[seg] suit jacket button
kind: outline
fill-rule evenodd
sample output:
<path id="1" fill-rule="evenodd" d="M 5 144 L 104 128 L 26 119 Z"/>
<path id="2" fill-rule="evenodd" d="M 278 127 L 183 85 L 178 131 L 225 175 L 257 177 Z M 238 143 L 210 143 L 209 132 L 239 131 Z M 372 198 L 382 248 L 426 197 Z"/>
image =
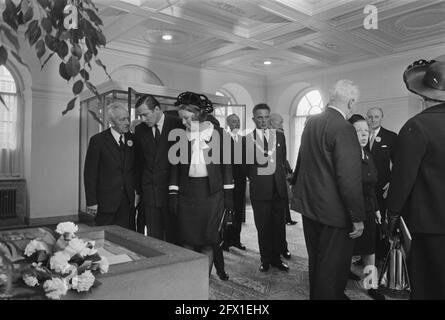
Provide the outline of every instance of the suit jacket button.
<path id="1" fill-rule="evenodd" d="M 122 185 L 121 188 L 122 191 L 124 189 Z"/>

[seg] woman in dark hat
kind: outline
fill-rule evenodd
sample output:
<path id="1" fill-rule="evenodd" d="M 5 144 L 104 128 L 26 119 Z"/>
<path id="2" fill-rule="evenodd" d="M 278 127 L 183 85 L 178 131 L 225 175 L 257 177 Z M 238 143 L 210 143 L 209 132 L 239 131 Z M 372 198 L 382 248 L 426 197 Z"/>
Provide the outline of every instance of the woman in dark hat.
<path id="1" fill-rule="evenodd" d="M 171 200 L 173 205 L 177 199 L 177 214 L 178 242 L 187 248 L 206 254 L 209 258 L 209 275 L 213 264 L 213 253 L 212 246 L 219 244 L 220 240 L 218 230 L 222 220 L 224 210 L 233 210 L 233 190 L 234 186 L 231 164 L 223 164 L 223 139 L 224 130 L 207 120 L 208 116 L 213 110 L 212 103 L 206 96 L 191 92 L 185 92 L 179 95 L 175 104 L 179 107 L 178 113 L 185 128 L 187 148 L 180 148 L 179 153 L 183 150 L 188 150 L 187 161 L 172 165 L 170 185 Z"/>
<path id="2" fill-rule="evenodd" d="M 387 203 L 390 235 L 396 227 L 402 214 L 411 235 L 412 240 L 407 259 L 411 290 L 411 299 L 445 299 L 445 185 L 445 61 L 433 61 L 419 60 L 410 65 L 404 72 L 403 79 L 408 90 L 423 98 L 425 109 L 407 121 L 401 129 L 397 139 Z M 406 238 L 410 238 L 405 231 Z"/>
<path id="3" fill-rule="evenodd" d="M 380 300 L 385 300 L 384 296 L 378 292 L 378 284 L 377 269 L 375 265 L 376 233 L 376 223 L 381 224 L 381 216 L 375 191 L 375 187 L 378 178 L 376 169 L 370 153 L 364 149 L 369 140 L 369 128 L 367 122 L 364 117 L 358 114 L 354 114 L 349 118 L 349 122 L 353 125 L 356 130 L 359 142 L 362 148 L 362 174 L 363 194 L 365 203 L 366 219 L 364 222 L 364 230 L 362 236 L 355 240 L 354 251 L 354 255 L 358 255 L 362 256 L 364 268 L 364 273 L 371 272 L 371 275 L 366 274 L 365 282 L 369 286 L 368 277 L 372 277 L 371 287 L 366 289 L 368 293 L 373 299 Z"/>

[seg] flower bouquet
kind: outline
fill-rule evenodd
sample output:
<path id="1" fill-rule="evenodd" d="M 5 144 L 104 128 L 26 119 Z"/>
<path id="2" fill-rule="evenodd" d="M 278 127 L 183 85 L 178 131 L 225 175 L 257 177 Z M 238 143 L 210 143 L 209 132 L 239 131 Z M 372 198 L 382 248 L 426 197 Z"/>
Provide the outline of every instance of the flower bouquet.
<path id="1" fill-rule="evenodd" d="M 58 225 L 55 231 L 60 236 L 57 240 L 50 235 L 43 238 L 37 238 L 30 241 L 26 246 L 23 253 L 24 260 L 20 262 L 20 266 L 17 270 L 18 276 L 16 281 L 26 286 L 38 291 L 47 298 L 52 299 L 58 299 L 67 294 L 68 290 L 74 290 L 78 292 L 88 292 L 94 287 L 100 284 L 96 279 L 95 275 L 108 272 L 109 264 L 107 259 L 98 254 L 94 241 L 84 241 L 76 236 L 78 228 L 73 222 L 65 222 Z"/>

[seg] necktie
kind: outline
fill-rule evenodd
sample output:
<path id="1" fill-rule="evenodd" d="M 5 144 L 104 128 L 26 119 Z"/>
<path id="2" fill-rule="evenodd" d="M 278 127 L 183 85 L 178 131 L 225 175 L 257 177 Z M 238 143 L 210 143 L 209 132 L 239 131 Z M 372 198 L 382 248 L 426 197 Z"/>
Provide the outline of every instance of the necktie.
<path id="1" fill-rule="evenodd" d="M 119 144 L 120 154 L 121 158 L 122 166 L 124 165 L 125 157 L 125 146 L 124 137 L 122 134 L 119 139 Z"/>
<path id="2" fill-rule="evenodd" d="M 155 142 L 156 146 L 158 146 L 160 138 L 160 132 L 157 124 L 154 125 L 155 131 Z"/>
<path id="3" fill-rule="evenodd" d="M 266 129 L 264 129 L 263 132 L 263 140 L 264 152 L 264 156 L 267 157 L 268 155 L 268 142 L 266 136 Z"/>
<path id="4" fill-rule="evenodd" d="M 370 139 L 369 148 L 371 151 L 375 138 L 375 131 L 372 131 Z"/>

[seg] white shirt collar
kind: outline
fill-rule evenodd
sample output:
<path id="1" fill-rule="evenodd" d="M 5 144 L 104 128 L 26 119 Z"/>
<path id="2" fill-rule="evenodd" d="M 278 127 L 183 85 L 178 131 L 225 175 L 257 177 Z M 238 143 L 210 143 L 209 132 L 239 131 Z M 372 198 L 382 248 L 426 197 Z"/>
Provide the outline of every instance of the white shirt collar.
<path id="1" fill-rule="evenodd" d="M 263 130 L 265 133 L 267 141 L 269 138 L 269 129 L 265 128 L 267 129 L 260 129 L 256 128 L 256 132 L 257 136 L 261 139 L 259 140 L 263 140 Z"/>
<path id="2" fill-rule="evenodd" d="M 336 107 L 331 105 L 328 105 L 328 107 L 333 109 L 339 112 L 345 119 L 345 121 L 347 117 L 346 115 L 343 111 Z"/>
<path id="3" fill-rule="evenodd" d="M 378 129 L 377 129 L 373 131 L 374 136 L 375 138 L 378 134 L 381 128 L 381 126 L 379 126 Z"/>
<path id="4" fill-rule="evenodd" d="M 112 134 L 114 138 L 118 145 L 119 145 L 119 141 L 120 141 L 121 134 L 118 133 L 114 128 L 110 127 L 111 131 Z M 123 138 L 123 142 L 125 143 L 125 135 L 122 134 Z"/>

